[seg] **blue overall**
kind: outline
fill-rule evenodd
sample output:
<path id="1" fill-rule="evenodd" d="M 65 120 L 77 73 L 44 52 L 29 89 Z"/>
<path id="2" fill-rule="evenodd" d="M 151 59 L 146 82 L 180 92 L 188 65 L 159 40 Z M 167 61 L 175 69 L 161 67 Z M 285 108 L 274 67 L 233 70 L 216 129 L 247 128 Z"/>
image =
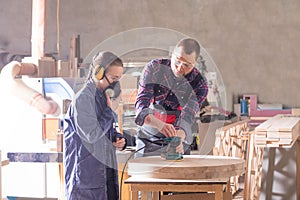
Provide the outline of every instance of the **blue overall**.
<path id="1" fill-rule="evenodd" d="M 112 143 L 117 137 L 122 138 L 123 136 L 117 132 L 113 125 L 114 119 L 111 108 L 107 104 L 107 100 L 104 91 L 97 89 L 93 81 L 89 79 L 81 91 L 77 94 L 64 118 L 64 164 L 65 168 L 66 198 L 69 200 L 118 200 L 119 196 L 118 186 L 117 167 L 116 155 L 115 148 Z"/>

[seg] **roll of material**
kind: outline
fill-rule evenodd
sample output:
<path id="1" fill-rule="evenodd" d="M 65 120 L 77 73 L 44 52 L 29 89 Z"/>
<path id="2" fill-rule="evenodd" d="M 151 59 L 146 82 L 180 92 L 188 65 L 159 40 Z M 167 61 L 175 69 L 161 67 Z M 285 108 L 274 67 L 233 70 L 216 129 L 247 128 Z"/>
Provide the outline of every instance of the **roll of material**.
<path id="1" fill-rule="evenodd" d="M 249 112 L 248 114 L 248 100 L 246 99 L 242 99 L 240 100 L 241 108 L 241 116 L 248 116 Z"/>

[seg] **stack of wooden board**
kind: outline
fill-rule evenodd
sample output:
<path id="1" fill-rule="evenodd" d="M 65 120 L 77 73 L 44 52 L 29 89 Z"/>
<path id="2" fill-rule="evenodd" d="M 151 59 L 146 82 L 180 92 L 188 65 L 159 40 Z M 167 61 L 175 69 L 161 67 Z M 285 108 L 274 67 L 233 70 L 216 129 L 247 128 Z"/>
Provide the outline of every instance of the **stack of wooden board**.
<path id="1" fill-rule="evenodd" d="M 261 124 L 255 128 L 255 145 L 268 147 L 291 146 L 294 142 L 300 135 L 300 129 L 299 131 L 300 121 L 300 116 L 297 116 L 289 114 L 280 114 L 282 115 L 277 115 L 269 119 Z"/>

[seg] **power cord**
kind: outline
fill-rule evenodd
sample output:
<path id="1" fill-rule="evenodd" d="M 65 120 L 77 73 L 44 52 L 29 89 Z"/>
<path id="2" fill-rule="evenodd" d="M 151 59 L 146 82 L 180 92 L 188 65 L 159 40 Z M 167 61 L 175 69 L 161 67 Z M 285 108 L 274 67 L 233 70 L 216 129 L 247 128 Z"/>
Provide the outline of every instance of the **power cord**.
<path id="1" fill-rule="evenodd" d="M 123 167 L 121 176 L 120 180 L 120 184 L 119 199 L 122 200 L 122 190 L 123 180 L 124 172 L 129 160 L 138 152 L 144 149 L 147 146 L 144 146 L 139 149 L 134 151 L 129 157 L 126 161 Z M 146 139 L 148 141 L 155 144 L 160 143 L 161 145 L 163 141 L 164 143 L 164 140 L 162 139 L 157 140 L 153 141 Z"/>

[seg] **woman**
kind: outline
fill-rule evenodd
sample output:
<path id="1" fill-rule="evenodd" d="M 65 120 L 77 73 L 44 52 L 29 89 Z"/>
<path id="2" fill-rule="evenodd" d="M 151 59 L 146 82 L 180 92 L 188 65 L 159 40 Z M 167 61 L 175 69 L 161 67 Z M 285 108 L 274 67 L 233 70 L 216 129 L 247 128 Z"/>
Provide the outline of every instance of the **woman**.
<path id="1" fill-rule="evenodd" d="M 90 68 L 89 76 L 86 84 L 78 93 L 69 108 L 64 120 L 64 158 L 66 191 L 66 197 L 70 200 L 118 200 L 119 196 L 117 170 L 117 166 L 115 148 L 121 150 L 125 148 L 126 142 L 124 138 L 114 127 L 114 119 L 113 112 L 110 106 L 111 102 L 107 92 L 108 89 L 113 89 L 123 74 L 123 64 L 120 58 L 110 52 L 99 52 L 93 59 Z"/>

